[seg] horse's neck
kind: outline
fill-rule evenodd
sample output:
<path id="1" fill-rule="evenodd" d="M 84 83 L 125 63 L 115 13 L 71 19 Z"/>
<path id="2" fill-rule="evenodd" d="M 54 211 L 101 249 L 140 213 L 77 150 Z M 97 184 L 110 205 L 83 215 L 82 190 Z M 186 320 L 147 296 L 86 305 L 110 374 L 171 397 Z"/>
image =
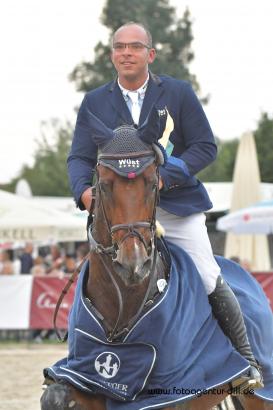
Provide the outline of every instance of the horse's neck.
<path id="1" fill-rule="evenodd" d="M 141 305 L 146 293 L 149 283 L 150 277 L 145 278 L 142 283 L 134 285 L 126 286 L 114 269 L 111 256 L 105 255 L 100 255 L 95 252 L 91 252 L 90 259 L 89 275 L 86 286 L 86 295 L 90 300 L 95 309 L 102 315 L 109 326 L 113 328 L 117 320 L 120 310 L 122 311 L 121 326 L 126 326 L 132 317 L 136 315 Z M 98 200 L 95 211 L 95 216 L 92 232 L 96 241 L 106 247 L 111 246 L 111 236 L 102 209 Z M 161 257 L 157 254 L 157 261 L 155 269 L 155 284 L 153 284 L 152 290 L 155 294 L 156 278 L 161 278 L 167 276 L 166 269 Z M 122 301 L 122 309 L 120 309 L 118 294 L 114 281 L 119 289 Z M 111 279 L 111 275 L 114 280 Z"/>

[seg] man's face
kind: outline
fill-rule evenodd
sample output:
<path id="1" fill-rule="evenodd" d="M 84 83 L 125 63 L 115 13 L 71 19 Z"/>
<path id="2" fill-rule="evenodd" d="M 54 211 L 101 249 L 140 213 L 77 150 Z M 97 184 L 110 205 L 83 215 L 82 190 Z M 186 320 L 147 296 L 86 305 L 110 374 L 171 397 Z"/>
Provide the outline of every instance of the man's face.
<path id="1" fill-rule="evenodd" d="M 118 73 L 121 84 L 123 81 L 125 88 L 127 83 L 135 83 L 138 87 L 138 81 L 140 84 L 146 80 L 148 72 L 148 65 L 154 61 L 155 57 L 155 50 L 149 47 L 147 35 L 145 31 L 142 27 L 135 25 L 123 27 L 116 32 L 113 41 L 113 47 L 111 55 L 111 59 Z"/>

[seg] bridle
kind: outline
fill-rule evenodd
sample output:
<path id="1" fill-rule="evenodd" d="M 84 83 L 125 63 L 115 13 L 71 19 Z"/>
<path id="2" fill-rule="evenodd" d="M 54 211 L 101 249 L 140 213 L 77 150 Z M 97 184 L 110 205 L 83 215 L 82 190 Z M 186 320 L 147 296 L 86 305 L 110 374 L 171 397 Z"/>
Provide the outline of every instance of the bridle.
<path id="1" fill-rule="evenodd" d="M 90 247 L 90 252 L 94 252 L 98 255 L 116 290 L 118 300 L 119 312 L 113 330 L 107 323 L 106 319 L 102 317 L 101 318 L 108 329 L 108 333 L 107 340 L 110 342 L 119 339 L 131 329 L 137 321 L 141 314 L 148 300 L 155 280 L 156 274 L 157 243 L 156 236 L 156 208 L 159 197 L 159 191 L 158 187 L 159 175 L 158 165 L 155 154 L 157 181 L 156 190 L 154 194 L 154 203 L 152 213 L 152 217 L 150 221 L 138 221 L 125 224 L 119 224 L 111 225 L 106 213 L 100 186 L 98 174 L 98 169 L 96 169 L 97 177 L 96 192 L 99 193 L 99 203 L 111 243 L 109 246 L 104 246 L 96 240 L 93 235 L 93 224 L 88 227 L 88 235 Z M 151 261 L 151 265 L 148 286 L 141 304 L 136 314 L 130 319 L 128 323 L 123 329 L 119 330 L 119 325 L 124 309 L 122 295 L 117 282 L 113 274 L 109 268 L 109 262 L 107 258 L 111 258 L 112 262 L 115 262 L 117 254 L 122 243 L 132 237 L 137 237 L 144 246 Z M 138 229 L 149 229 L 151 240 L 149 245 L 143 235 Z M 121 230 L 126 232 L 118 242 L 114 240 L 114 233 Z M 117 155 L 111 155 L 107 154 L 106 156 L 101 155 L 100 158 L 112 158 L 118 159 Z M 145 153 L 130 153 L 130 157 L 137 157 Z M 151 150 L 146 153 L 151 155 Z"/>
<path id="2" fill-rule="evenodd" d="M 156 233 L 156 207 L 159 197 L 159 190 L 158 186 L 159 178 L 159 171 L 158 166 L 164 163 L 165 159 L 164 154 L 158 144 L 154 143 L 150 146 L 143 144 L 141 150 L 138 136 L 134 138 L 135 128 L 127 127 L 120 127 L 121 135 L 118 128 L 114 139 L 118 148 L 120 143 L 124 145 L 124 140 L 130 148 L 128 157 L 138 159 L 142 164 L 140 173 L 144 171 L 143 167 L 152 163 L 156 163 L 157 183 L 151 220 L 147 221 L 138 221 L 125 224 L 118 224 L 111 226 L 106 213 L 101 193 L 101 188 L 98 177 L 96 186 L 92 188 L 93 193 L 92 198 L 96 198 L 96 190 L 98 191 L 102 209 L 103 215 L 108 232 L 110 244 L 109 246 L 105 246 L 97 241 L 93 235 L 93 229 L 92 216 L 96 201 L 92 199 L 92 203 L 89 217 L 88 236 L 90 247 L 90 252 L 97 254 L 110 278 L 116 291 L 119 309 L 117 319 L 113 329 L 108 325 L 106 319 L 98 312 L 99 316 L 108 330 L 108 341 L 118 340 L 131 329 L 138 320 L 146 306 L 153 301 L 156 292 L 152 293 L 157 274 L 156 270 L 156 266 L 158 251 Z M 120 245 L 130 237 L 135 237 L 143 244 L 151 261 L 151 266 L 148 285 L 142 302 L 136 314 L 132 317 L 124 328 L 119 331 L 120 322 L 124 309 L 123 299 L 117 282 L 113 274 L 109 268 L 109 258 L 111 258 L 110 263 L 115 261 Z M 64 341 L 67 339 L 67 333 L 62 338 L 56 325 L 58 312 L 62 302 L 70 287 L 77 277 L 89 256 L 89 253 L 82 261 L 70 278 L 61 293 L 56 306 L 53 319 L 54 328 L 59 340 Z M 110 153 L 105 151 L 98 155 L 98 164 L 102 161 L 113 160 L 121 159 L 121 152 L 116 153 L 115 148 Z M 143 235 L 138 229 L 149 229 L 151 241 L 148 245 Z M 118 242 L 114 240 L 114 234 L 120 230 L 125 232 L 120 241 Z M 137 151 L 131 150 L 133 142 L 137 148 Z M 97 166 L 95 171 L 98 173 Z"/>
<path id="3" fill-rule="evenodd" d="M 111 239 L 111 246 L 105 246 L 95 240 L 93 234 L 93 223 L 88 228 L 88 235 L 90 247 L 90 251 L 93 251 L 99 254 L 107 255 L 112 257 L 112 260 L 114 263 L 116 254 L 119 249 L 120 245 L 129 237 L 137 237 L 144 246 L 148 254 L 149 248 L 152 250 L 154 246 L 154 240 L 156 228 L 156 206 L 158 202 L 159 195 L 158 184 L 156 189 L 153 209 L 151 221 L 138 221 L 126 224 L 116 224 L 111 226 L 109 221 L 105 209 L 105 205 L 101 193 L 101 187 L 98 181 L 96 187 L 94 191 L 99 193 L 100 203 L 104 220 L 106 225 L 109 236 Z M 139 232 L 139 228 L 149 229 L 151 233 L 151 243 L 149 246 L 146 242 L 141 232 Z M 119 242 L 114 241 L 114 233 L 120 230 L 128 231 L 123 236 Z M 157 179 L 159 179 L 158 170 L 157 168 Z"/>

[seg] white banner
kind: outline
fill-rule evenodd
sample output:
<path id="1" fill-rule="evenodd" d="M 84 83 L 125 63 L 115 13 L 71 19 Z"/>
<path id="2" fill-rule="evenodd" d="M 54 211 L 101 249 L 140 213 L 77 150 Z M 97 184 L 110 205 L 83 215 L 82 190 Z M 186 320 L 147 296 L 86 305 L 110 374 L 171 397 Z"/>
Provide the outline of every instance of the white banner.
<path id="1" fill-rule="evenodd" d="M 23 275 L 21 276 L 0 276 L 0 329 L 29 329 L 32 285 L 33 277 L 30 275 Z"/>
<path id="2" fill-rule="evenodd" d="M 56 304 L 62 290 L 67 282 L 68 278 L 63 279 L 46 277 L 42 278 L 38 277 L 33 278 L 30 274 L 26 275 L 6 276 L 0 276 L 0 329 L 51 329 L 53 326 L 53 316 Z M 73 284 L 59 309 L 57 323 L 59 328 L 66 329 L 68 313 L 73 301 L 75 284 Z M 253 275 L 262 286 L 267 296 L 273 311 L 273 272 L 269 273 L 254 273 Z"/>

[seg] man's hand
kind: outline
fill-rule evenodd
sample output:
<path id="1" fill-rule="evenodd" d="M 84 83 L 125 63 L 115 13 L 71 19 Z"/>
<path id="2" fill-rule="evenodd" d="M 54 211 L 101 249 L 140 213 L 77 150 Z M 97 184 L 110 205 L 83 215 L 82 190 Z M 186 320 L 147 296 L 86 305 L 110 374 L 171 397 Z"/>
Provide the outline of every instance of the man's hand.
<path id="1" fill-rule="evenodd" d="M 88 212 L 90 211 L 92 200 L 92 188 L 90 187 L 86 189 L 81 196 L 81 200 L 85 207 Z"/>
<path id="2" fill-rule="evenodd" d="M 162 189 L 164 184 L 162 179 L 163 178 L 159 177 L 159 190 L 161 190 Z"/>

